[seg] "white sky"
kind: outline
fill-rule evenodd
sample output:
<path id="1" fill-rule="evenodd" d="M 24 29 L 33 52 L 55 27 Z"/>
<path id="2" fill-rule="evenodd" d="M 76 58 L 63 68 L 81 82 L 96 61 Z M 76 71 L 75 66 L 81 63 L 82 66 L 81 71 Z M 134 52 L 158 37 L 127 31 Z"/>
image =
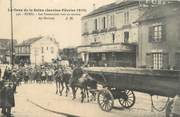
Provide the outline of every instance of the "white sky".
<path id="1" fill-rule="evenodd" d="M 38 20 L 37 16 L 15 16 L 14 14 L 14 38 L 18 40 L 18 42 L 19 42 L 28 38 L 35 37 L 41 35 L 54 35 L 54 36 L 59 43 L 60 44 L 60 48 L 80 45 L 81 41 L 81 22 L 80 17 L 76 17 L 73 21 L 66 21 L 63 16 L 59 16 L 54 20 Z M 16 8 L 59 8 L 57 9 L 66 8 L 76 8 L 87 9 L 87 12 L 82 14 L 83 16 L 93 10 L 93 3 L 95 3 L 97 8 L 98 7 L 103 5 L 114 2 L 116 0 L 12 0 L 13 2 L 13 7 Z M 9 4 L 10 0 L 0 0 L 0 38 L 4 38 L 9 39 L 11 38 L 10 31 L 10 14 L 7 9 L 9 8 Z"/>

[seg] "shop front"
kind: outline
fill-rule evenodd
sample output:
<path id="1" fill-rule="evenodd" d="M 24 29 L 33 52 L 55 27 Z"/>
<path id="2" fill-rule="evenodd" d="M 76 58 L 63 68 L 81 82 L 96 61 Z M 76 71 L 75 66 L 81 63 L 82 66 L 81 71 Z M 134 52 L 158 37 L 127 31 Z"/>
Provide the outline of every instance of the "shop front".
<path id="1" fill-rule="evenodd" d="M 78 53 L 80 53 L 82 58 L 83 62 L 89 65 L 90 66 L 100 66 L 115 67 L 119 66 L 126 67 L 136 67 L 136 45 L 130 44 L 118 43 L 114 43 L 116 44 L 101 44 L 95 45 L 79 46 L 78 49 Z"/>

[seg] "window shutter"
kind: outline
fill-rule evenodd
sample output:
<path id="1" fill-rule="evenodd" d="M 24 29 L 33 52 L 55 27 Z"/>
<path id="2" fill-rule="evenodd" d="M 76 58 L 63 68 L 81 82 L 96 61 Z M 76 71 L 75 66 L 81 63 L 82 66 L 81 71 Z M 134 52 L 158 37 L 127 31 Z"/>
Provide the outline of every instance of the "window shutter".
<path id="1" fill-rule="evenodd" d="M 163 53 L 163 69 L 168 69 L 169 65 L 169 55 L 167 53 Z"/>
<path id="2" fill-rule="evenodd" d="M 147 53 L 146 56 L 146 65 L 148 68 L 152 68 L 153 64 L 153 54 L 151 53 Z"/>
<path id="3" fill-rule="evenodd" d="M 165 41 L 166 39 L 166 25 L 162 25 L 162 41 Z"/>
<path id="4" fill-rule="evenodd" d="M 153 42 L 153 27 L 151 27 L 153 26 L 149 27 L 149 42 Z"/>
<path id="5" fill-rule="evenodd" d="M 175 64 L 175 68 L 178 70 L 180 70 L 180 53 L 176 53 L 175 58 L 175 62 L 176 60 Z"/>

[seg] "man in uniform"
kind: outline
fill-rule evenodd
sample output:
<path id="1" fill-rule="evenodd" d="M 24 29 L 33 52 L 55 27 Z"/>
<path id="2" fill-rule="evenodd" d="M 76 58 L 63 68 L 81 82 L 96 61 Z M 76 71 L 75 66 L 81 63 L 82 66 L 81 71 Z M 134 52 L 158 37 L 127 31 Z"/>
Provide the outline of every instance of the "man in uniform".
<path id="1" fill-rule="evenodd" d="M 76 97 L 76 93 L 77 89 L 76 91 L 75 86 L 79 78 L 82 76 L 83 72 L 82 67 L 81 69 L 80 64 L 78 64 L 76 68 L 73 70 L 72 75 L 72 76 L 69 81 L 69 84 L 72 90 L 73 94 L 73 99 L 77 98 Z"/>
<path id="2" fill-rule="evenodd" d="M 2 109 L 2 114 L 6 115 L 7 117 L 11 117 L 11 108 L 15 106 L 14 93 L 14 86 L 12 82 L 10 81 L 3 81 L 3 87 L 1 88 L 0 97 L 1 101 L 0 102 L 1 105 L 0 105 Z"/>

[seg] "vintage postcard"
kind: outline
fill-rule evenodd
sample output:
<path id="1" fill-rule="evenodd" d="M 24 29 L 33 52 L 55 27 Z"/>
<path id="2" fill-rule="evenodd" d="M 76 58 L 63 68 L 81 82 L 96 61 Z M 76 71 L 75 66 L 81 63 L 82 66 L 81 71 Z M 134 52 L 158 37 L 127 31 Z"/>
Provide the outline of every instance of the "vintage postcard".
<path id="1" fill-rule="evenodd" d="M 180 0 L 28 0 L 0 0 L 0 116 L 5 117 L 179 117 L 180 115 L 180 17 Z"/>

